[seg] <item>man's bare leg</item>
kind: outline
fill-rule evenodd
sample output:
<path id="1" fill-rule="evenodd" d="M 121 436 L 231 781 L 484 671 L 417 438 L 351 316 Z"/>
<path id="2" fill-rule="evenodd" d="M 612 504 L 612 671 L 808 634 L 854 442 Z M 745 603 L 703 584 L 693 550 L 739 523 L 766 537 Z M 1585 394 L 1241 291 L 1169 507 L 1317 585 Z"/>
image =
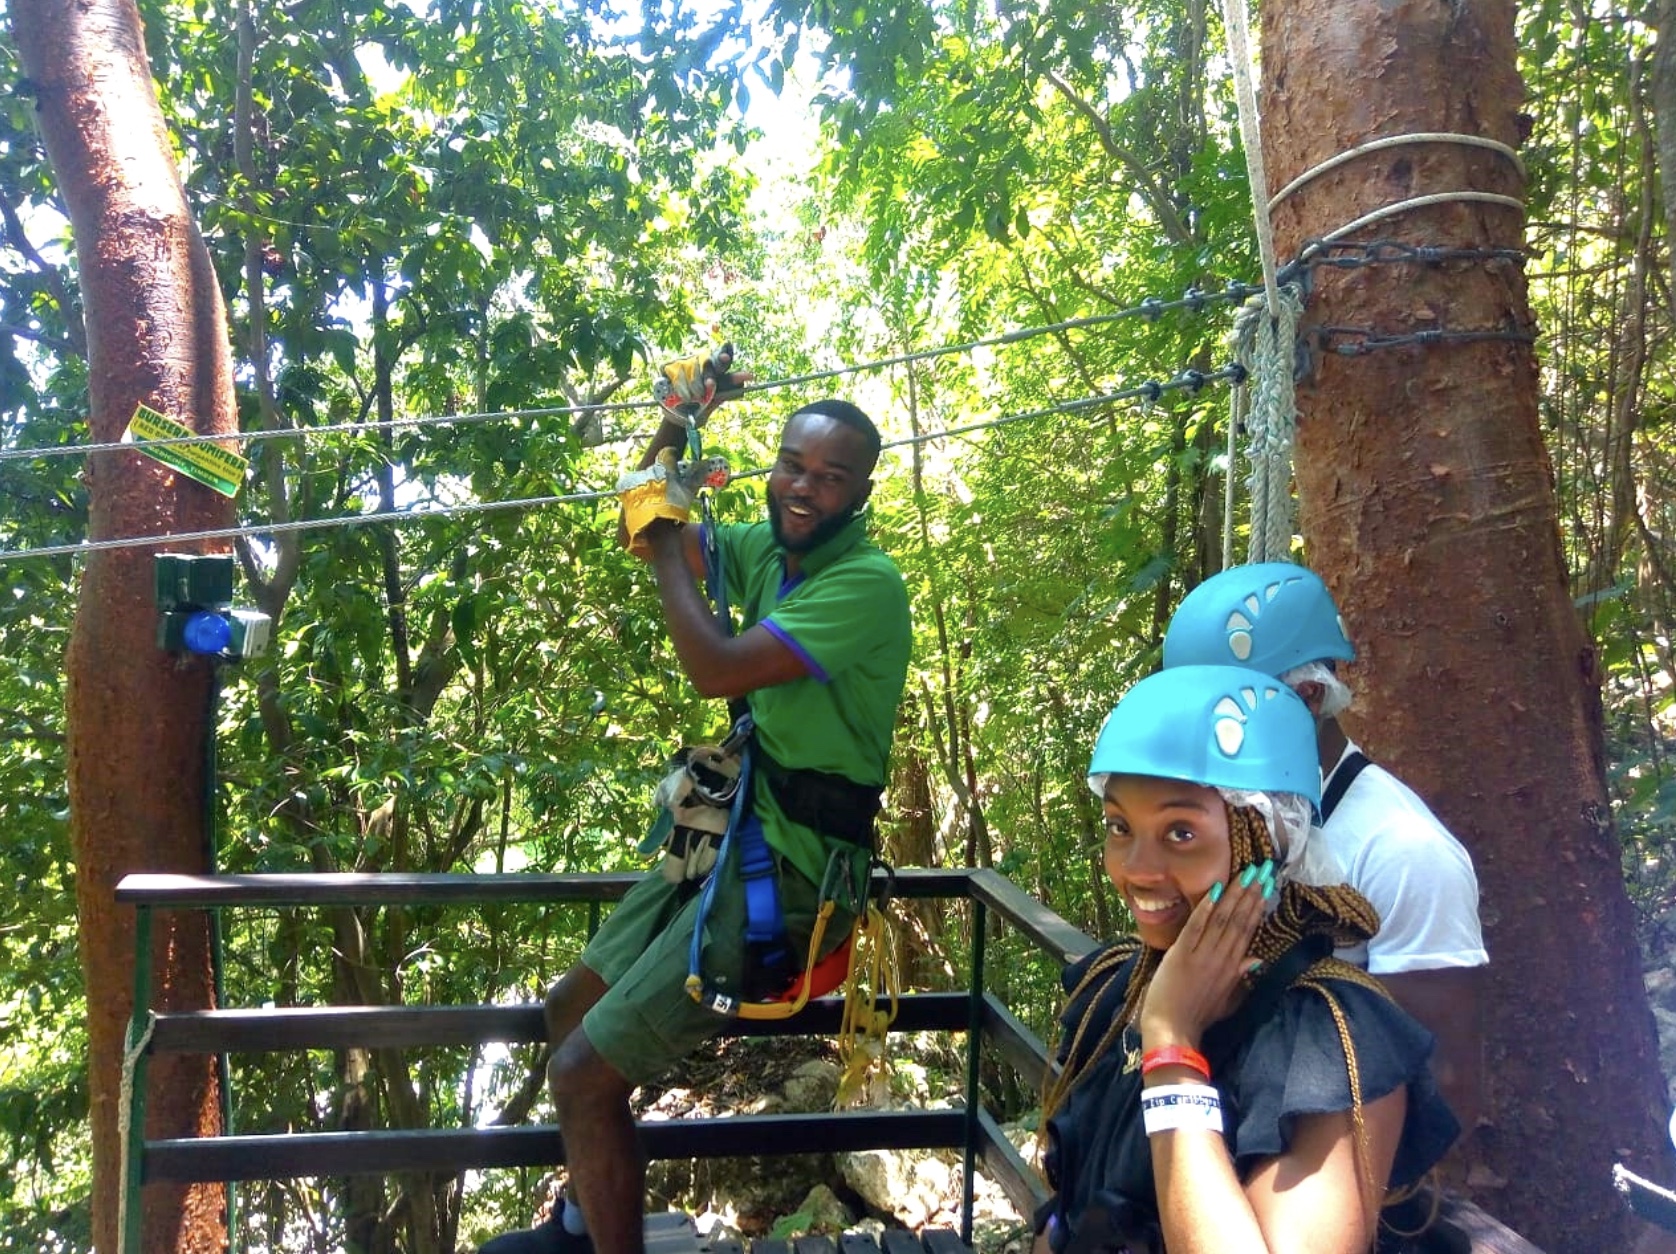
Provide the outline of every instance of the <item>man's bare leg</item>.
<path id="1" fill-rule="evenodd" d="M 551 1046 L 555 1051 L 579 1027 L 588 1010 L 602 998 L 609 987 L 596 973 L 581 963 L 576 963 L 549 988 L 544 1001 L 544 1016 Z"/>
<path id="2" fill-rule="evenodd" d="M 544 1014 L 551 1046 L 548 1058 L 548 1077 L 553 1076 L 553 1059 L 564 1042 L 573 1036 L 583 1040 L 580 1025 L 587 1012 L 606 992 L 608 986 L 594 971 L 578 962 L 552 985 L 544 999 Z M 481 1246 L 479 1254 L 576 1254 L 587 1249 L 587 1238 L 577 1234 L 571 1224 L 565 1222 L 567 1208 L 555 1207 L 550 1218 L 534 1228 L 503 1234 Z M 575 1169 L 573 1165 L 571 1191 L 575 1195 Z M 585 1141 L 569 1141 L 570 1145 L 585 1144 Z"/>
<path id="3" fill-rule="evenodd" d="M 593 1047 L 580 1027 L 566 1037 L 549 1061 L 549 1080 L 565 1145 L 571 1186 L 575 1189 L 597 1254 L 644 1254 L 645 1162 L 629 1103 L 632 1086 Z"/>

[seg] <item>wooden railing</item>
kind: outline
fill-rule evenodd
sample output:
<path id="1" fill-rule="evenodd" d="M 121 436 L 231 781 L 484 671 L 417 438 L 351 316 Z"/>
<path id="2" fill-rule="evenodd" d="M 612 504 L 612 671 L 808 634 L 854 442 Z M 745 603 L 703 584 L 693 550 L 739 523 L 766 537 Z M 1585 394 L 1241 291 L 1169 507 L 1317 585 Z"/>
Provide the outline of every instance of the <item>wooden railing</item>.
<path id="1" fill-rule="evenodd" d="M 405 1172 L 558 1165 L 565 1157 L 557 1126 L 319 1132 L 149 1140 L 144 1135 L 147 1061 L 160 1054 L 223 1054 L 356 1047 L 404 1048 L 544 1041 L 547 1034 L 540 1005 L 230 1008 L 154 1014 L 150 1003 L 152 917 L 156 910 L 274 907 L 477 906 L 494 904 L 615 901 L 639 878 L 633 875 L 264 874 L 203 876 L 129 875 L 120 882 L 115 897 L 136 909 L 136 968 L 125 1212 L 124 1254 L 138 1252 L 140 1188 L 151 1181 L 222 1182 Z M 693 1118 L 640 1124 L 642 1142 L 650 1158 L 696 1158 L 800 1153 L 817 1144 L 825 1151 L 895 1148 L 960 1148 L 964 1160 L 961 1240 L 971 1242 L 974 1169 L 979 1165 L 1026 1214 L 1046 1199 L 1039 1179 L 1006 1138 L 983 1104 L 979 1082 L 981 1051 L 990 1046 L 1033 1084 L 1047 1073 L 1043 1043 L 983 985 L 990 915 L 1012 927 L 1059 964 L 1088 951 L 1094 942 L 995 872 L 903 869 L 893 879 L 896 898 L 965 898 L 972 906 L 971 979 L 965 992 L 904 994 L 892 1030 L 967 1032 L 965 1108 Z M 727 1020 L 724 1035 L 830 1035 L 840 1025 L 841 1001 L 821 998 L 792 1019 L 776 1021 Z"/>

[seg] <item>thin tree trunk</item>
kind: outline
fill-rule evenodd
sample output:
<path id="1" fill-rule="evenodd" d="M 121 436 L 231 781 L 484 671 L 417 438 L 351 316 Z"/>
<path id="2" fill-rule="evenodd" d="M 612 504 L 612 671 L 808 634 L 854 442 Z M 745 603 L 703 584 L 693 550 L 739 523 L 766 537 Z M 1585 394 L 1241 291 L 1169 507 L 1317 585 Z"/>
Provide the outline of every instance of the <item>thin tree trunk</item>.
<path id="1" fill-rule="evenodd" d="M 1666 240 L 1676 240 L 1676 0 L 1657 0 L 1650 15 L 1657 31 L 1650 96 L 1653 119 L 1657 164 L 1659 172 Z M 1676 277 L 1676 250 L 1672 250 L 1670 262 Z M 1676 281 L 1672 281 L 1671 290 L 1676 293 Z"/>
<path id="2" fill-rule="evenodd" d="M 1671 1167 L 1659 1131 L 1665 1098 L 1603 776 L 1599 673 L 1569 599 L 1550 470 L 1538 423 L 1536 362 L 1529 346 L 1507 342 L 1454 343 L 1323 358 L 1299 391 L 1297 478 L 1310 559 L 1334 589 L 1358 646 L 1356 734 L 1425 796 L 1475 856 L 1489 951 L 1486 1119 L 1465 1148 L 1473 1197 L 1553 1254 L 1628 1249 L 1634 1224 L 1609 1184 L 1615 1158 L 1662 1180 Z M 1426 131 L 1466 132 L 1517 145 L 1522 91 L 1515 65 L 1514 4 L 1277 0 L 1263 11 L 1264 149 L 1270 180 L 1278 187 L 1315 164 L 1375 137 Z M 1385 335 L 1424 330 L 1521 330 L 1533 326 L 1522 272 L 1511 264 L 1474 262 L 1319 271 L 1305 325 L 1363 326 Z M 1522 179 L 1505 157 L 1459 144 L 1421 144 L 1368 153 L 1304 187 L 1276 211 L 1280 257 L 1364 213 L 1412 196 L 1464 188 L 1517 196 Z M 1404 213 L 1373 233 L 1444 246 L 1519 247 L 1521 218 L 1512 208 L 1456 202 Z"/>
<path id="3" fill-rule="evenodd" d="M 71 221 L 88 341 L 91 440 L 117 441 L 141 401 L 203 434 L 236 430 L 226 315 L 207 251 L 188 210 L 145 56 L 139 14 L 131 0 L 16 0 L 13 29 L 42 133 Z M 67 662 L 68 779 L 80 938 L 89 1018 L 94 1247 L 116 1252 L 120 1151 L 118 1136 L 121 1056 L 133 994 L 134 915 L 113 903 L 114 883 L 130 870 L 202 872 L 206 854 L 204 752 L 211 667 L 204 661 L 180 662 L 156 649 L 152 548 L 99 551 L 87 558 Z M 228 500 L 136 453 L 123 451 L 90 459 L 86 472 L 92 539 L 221 527 L 233 518 Z M 212 1135 L 221 1128 L 214 1060 L 190 1056 L 159 1060 L 152 1068 L 145 1130 L 149 1136 Z M 208 920 L 197 912 L 157 920 L 153 1002 L 162 1009 L 202 1009 L 213 999 Z M 144 1243 L 146 1250 L 211 1251 L 225 1247 L 224 1189 L 162 1185 L 144 1191 Z"/>

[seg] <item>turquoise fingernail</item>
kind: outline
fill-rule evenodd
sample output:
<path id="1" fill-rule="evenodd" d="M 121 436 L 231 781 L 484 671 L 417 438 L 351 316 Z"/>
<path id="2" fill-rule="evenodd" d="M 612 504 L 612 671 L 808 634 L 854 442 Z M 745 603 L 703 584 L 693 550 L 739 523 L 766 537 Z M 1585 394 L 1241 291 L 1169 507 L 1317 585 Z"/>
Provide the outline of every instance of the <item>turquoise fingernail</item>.
<path id="1" fill-rule="evenodd" d="M 1263 898 L 1266 900 L 1272 898 L 1277 887 L 1274 881 L 1271 879 L 1264 881 L 1263 890 Z"/>
<path id="2" fill-rule="evenodd" d="M 1242 888 L 1249 887 L 1257 875 L 1259 868 L 1254 864 L 1247 867 L 1240 877 L 1239 883 Z"/>
<path id="3" fill-rule="evenodd" d="M 1223 894 L 1224 886 L 1221 881 L 1217 881 L 1212 887 L 1209 892 L 1209 898 L 1212 904 L 1218 903 Z"/>
<path id="4" fill-rule="evenodd" d="M 1270 859 L 1265 861 L 1260 870 L 1260 878 L 1266 882 L 1272 882 L 1275 871 L 1273 860 Z"/>

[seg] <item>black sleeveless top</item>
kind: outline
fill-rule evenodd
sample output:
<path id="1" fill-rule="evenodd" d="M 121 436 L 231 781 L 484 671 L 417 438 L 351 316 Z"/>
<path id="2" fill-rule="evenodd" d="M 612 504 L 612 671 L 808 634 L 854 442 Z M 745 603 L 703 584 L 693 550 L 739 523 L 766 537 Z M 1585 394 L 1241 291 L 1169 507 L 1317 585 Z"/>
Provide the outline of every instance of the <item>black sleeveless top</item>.
<path id="1" fill-rule="evenodd" d="M 1130 1026 L 1078 1081 L 1049 1122 L 1044 1168 L 1055 1195 L 1043 1216 L 1055 1254 L 1066 1254 L 1074 1240 L 1078 1254 L 1127 1249 L 1135 1254 L 1158 1254 L 1163 1250 L 1149 1144 L 1140 1115 L 1140 1046 L 1138 1030 Z M 1223 1106 L 1224 1134 L 1237 1174 L 1243 1181 L 1260 1161 L 1286 1152 L 1297 1117 L 1353 1108 L 1344 1050 L 1331 1010 L 1320 993 L 1293 983 L 1253 1028 L 1248 1019 L 1227 1018 L 1207 1030 L 1201 1049 L 1212 1060 Z M 1408 1086 L 1407 1116 L 1388 1184 L 1394 1188 L 1414 1183 L 1441 1158 L 1459 1133 L 1459 1125 L 1438 1093 L 1428 1065 L 1434 1042 L 1429 1032 L 1387 997 L 1356 982 L 1328 977 L 1321 980 L 1341 1007 L 1354 1045 L 1363 1105 Z M 1132 957 L 1067 1007 L 1062 1017 L 1061 1064 L 1085 1019 L 1076 1063 L 1090 1054 L 1121 1007 L 1137 959 Z M 1074 990 L 1102 950 L 1067 967 L 1061 980 L 1067 994 Z"/>

